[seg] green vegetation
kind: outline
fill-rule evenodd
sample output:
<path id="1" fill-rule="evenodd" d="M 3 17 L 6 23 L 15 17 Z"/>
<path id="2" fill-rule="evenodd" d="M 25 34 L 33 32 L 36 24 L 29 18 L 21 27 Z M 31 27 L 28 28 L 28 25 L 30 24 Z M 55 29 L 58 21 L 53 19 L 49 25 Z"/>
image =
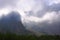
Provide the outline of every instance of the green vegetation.
<path id="1" fill-rule="evenodd" d="M 34 35 L 18 35 L 9 33 L 5 33 L 7 34 L 0 33 L 0 40 L 60 40 L 60 36 L 58 35 L 53 35 L 55 36 L 49 35 L 42 35 L 38 37 Z"/>

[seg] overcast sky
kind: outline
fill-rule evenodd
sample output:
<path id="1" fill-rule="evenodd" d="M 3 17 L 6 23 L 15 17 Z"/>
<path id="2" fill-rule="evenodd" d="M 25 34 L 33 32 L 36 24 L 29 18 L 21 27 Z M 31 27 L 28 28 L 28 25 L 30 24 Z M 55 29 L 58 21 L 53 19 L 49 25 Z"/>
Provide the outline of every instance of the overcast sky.
<path id="1" fill-rule="evenodd" d="M 27 27 L 30 31 L 32 29 L 32 27 L 37 26 L 35 27 L 39 27 L 45 30 L 45 32 L 49 33 L 58 34 L 60 33 L 59 29 L 60 31 L 60 26 L 59 28 L 60 24 L 59 26 L 60 20 L 60 0 L 0 0 L 0 18 L 3 14 L 6 15 L 10 12 L 13 11 L 18 11 L 22 17 L 22 21 L 25 26 L 27 26 Z M 50 27 L 50 25 L 51 25 L 51 26 Z M 55 25 L 57 26 L 54 26 Z M 48 30 L 48 31 L 47 32 L 47 30 Z M 52 30 L 53 30 L 53 31 L 52 32 Z M 31 29 L 30 29 L 30 28 L 31 28 Z"/>

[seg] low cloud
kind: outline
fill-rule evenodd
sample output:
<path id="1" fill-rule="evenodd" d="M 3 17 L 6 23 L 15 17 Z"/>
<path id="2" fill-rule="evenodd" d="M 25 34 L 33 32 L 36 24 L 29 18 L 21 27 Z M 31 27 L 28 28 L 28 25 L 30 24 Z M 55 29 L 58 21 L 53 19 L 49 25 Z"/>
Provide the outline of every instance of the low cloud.
<path id="1" fill-rule="evenodd" d="M 60 6 L 59 5 L 60 5 L 60 2 L 57 1 L 57 3 L 55 1 L 57 0 L 53 0 L 53 2 L 50 0 L 50 4 L 48 0 L 44 1 L 44 0 L 38 0 L 39 2 L 41 2 L 41 5 L 40 6 L 42 6 L 42 9 L 40 9 L 41 7 L 40 8 L 39 7 L 37 7 L 38 10 L 35 9 L 35 8 L 33 8 L 34 10 L 32 10 L 28 12 L 24 12 L 27 13 L 26 18 L 24 19 L 24 25 L 27 26 L 27 29 L 32 31 L 32 30 L 37 32 L 43 32 L 43 33 L 47 33 L 47 34 L 59 34 L 60 35 L 60 31 L 59 30 L 60 30 L 60 25 L 59 24 L 60 24 Z M 40 4 L 40 3 L 37 3 Z M 47 4 L 48 3 L 48 4 Z M 39 9 L 38 8 L 39 8 Z"/>

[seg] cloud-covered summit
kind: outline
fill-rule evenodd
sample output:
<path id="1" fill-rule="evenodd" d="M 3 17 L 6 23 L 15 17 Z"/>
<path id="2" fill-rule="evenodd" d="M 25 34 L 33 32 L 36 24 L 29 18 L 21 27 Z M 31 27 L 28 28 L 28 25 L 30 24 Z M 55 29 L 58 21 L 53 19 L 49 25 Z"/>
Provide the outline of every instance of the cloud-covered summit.
<path id="1" fill-rule="evenodd" d="M 60 0 L 0 0 L 0 17 L 3 13 L 4 15 L 7 14 L 12 11 L 17 11 L 21 14 L 22 18 L 22 20 L 23 24 L 28 28 L 26 29 L 30 29 L 29 30 L 33 28 L 33 29 L 35 31 L 37 29 L 37 31 L 39 31 L 38 28 L 35 27 L 38 27 L 41 29 L 40 32 L 42 30 L 47 33 L 50 34 L 60 34 L 59 29 L 60 31 L 60 24 L 59 26 L 60 20 Z M 34 27 L 35 28 L 36 28 L 35 30 Z"/>

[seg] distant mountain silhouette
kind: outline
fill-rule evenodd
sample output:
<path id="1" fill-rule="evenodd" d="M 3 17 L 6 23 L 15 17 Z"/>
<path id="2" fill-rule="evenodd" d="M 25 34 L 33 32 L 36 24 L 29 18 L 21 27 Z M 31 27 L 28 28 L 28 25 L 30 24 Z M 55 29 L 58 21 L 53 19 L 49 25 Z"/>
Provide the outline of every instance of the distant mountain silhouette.
<path id="1" fill-rule="evenodd" d="M 3 15 L 1 19 L 0 20 L 0 32 L 4 32 L 2 33 L 8 32 L 20 34 L 26 34 L 31 33 L 27 30 L 26 30 L 21 21 L 21 17 L 19 13 L 14 11 L 11 12 L 6 16 Z"/>

